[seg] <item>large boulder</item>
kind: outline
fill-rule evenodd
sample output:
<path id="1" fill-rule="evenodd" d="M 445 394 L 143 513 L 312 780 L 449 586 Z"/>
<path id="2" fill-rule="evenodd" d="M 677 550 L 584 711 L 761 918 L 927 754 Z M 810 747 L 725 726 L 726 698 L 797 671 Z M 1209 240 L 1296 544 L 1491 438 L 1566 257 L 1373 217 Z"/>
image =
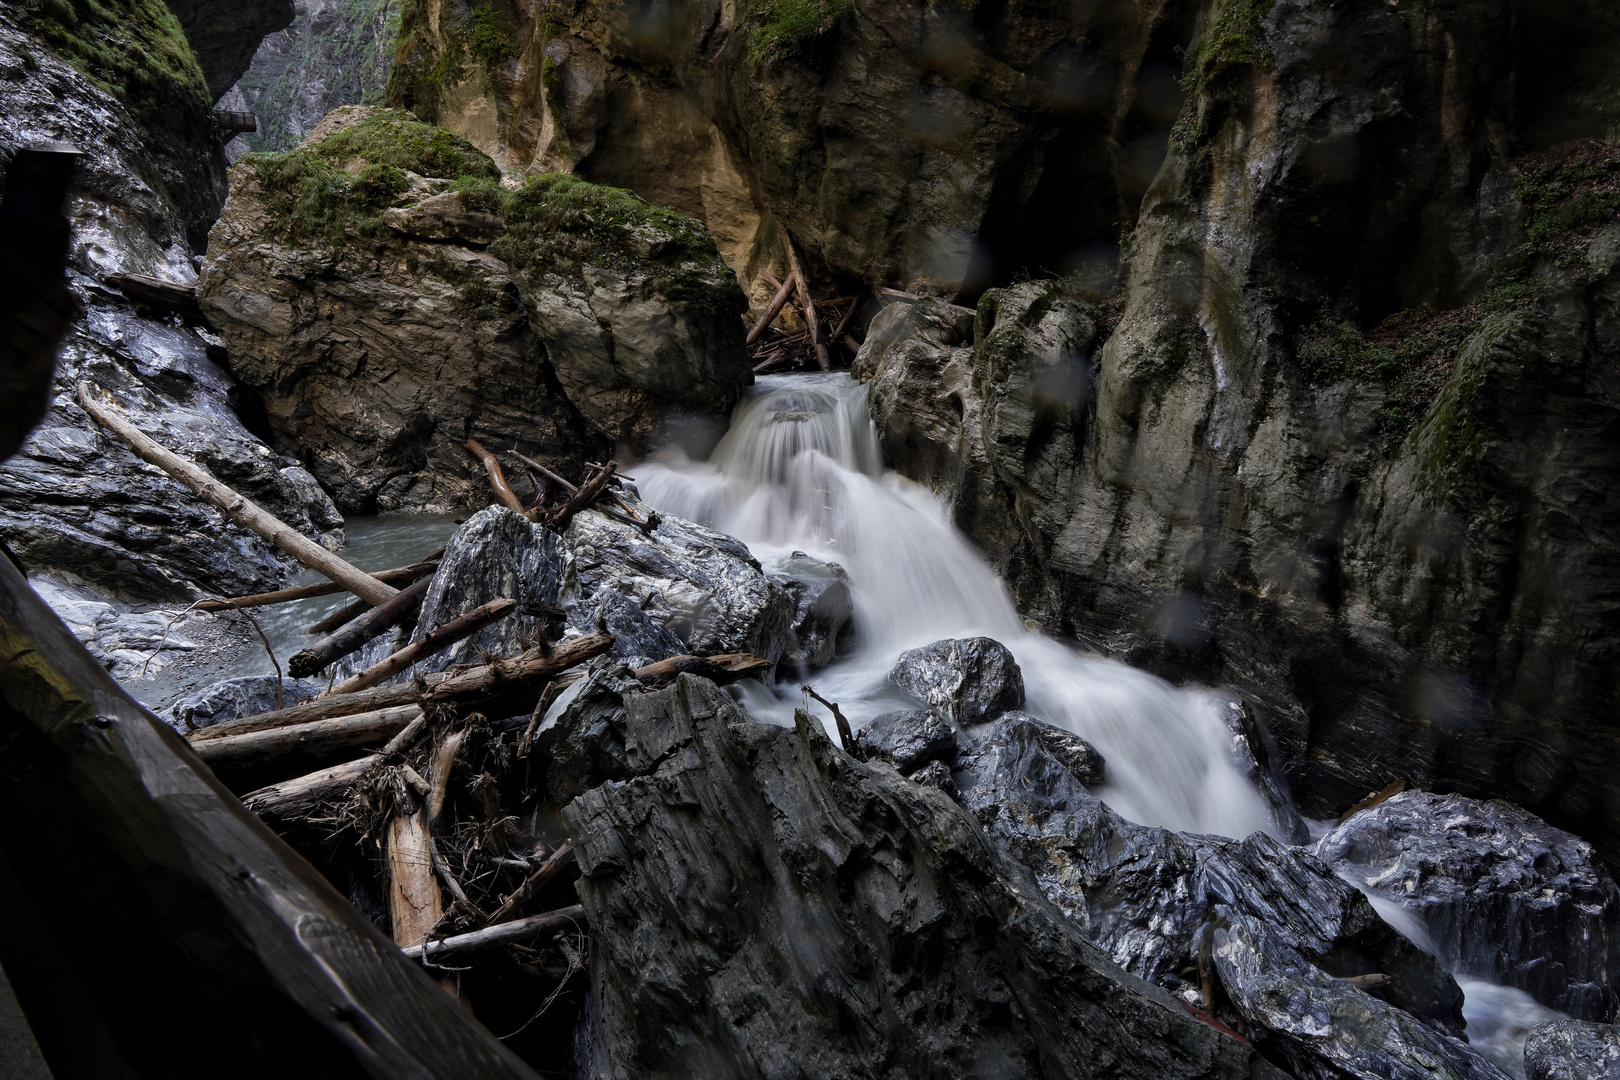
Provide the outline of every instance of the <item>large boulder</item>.
<path id="1" fill-rule="evenodd" d="M 278 447 L 299 457 L 346 511 L 446 511 L 488 503 L 488 480 L 462 444 L 470 435 L 498 453 L 513 448 L 571 473 L 607 447 L 567 400 L 530 324 L 509 266 L 486 251 L 486 233 L 456 234 L 465 217 L 439 216 L 433 239 L 389 228 L 383 211 L 431 203 L 458 179 L 485 182 L 477 197 L 483 207 L 499 205 L 498 173 L 489 159 L 460 140 L 400 113 L 357 106 L 335 110 L 296 152 L 243 158 L 232 169 L 231 197 L 210 236 L 209 255 L 199 279 L 199 301 L 225 341 L 233 371 L 259 394 Z"/>
<path id="2" fill-rule="evenodd" d="M 993 639 L 982 637 L 967 639 L 946 639 L 902 653 L 889 674 L 889 681 L 919 700 L 946 712 L 957 724 L 965 726 L 981 723 L 1023 706 L 1025 694 L 1022 673 L 1009 649 Z"/>
<path id="3" fill-rule="evenodd" d="M 848 574 L 839 564 L 817 559 L 795 550 L 773 568 L 795 599 L 794 634 L 797 650 L 796 661 L 805 668 L 813 671 L 827 666 L 836 658 L 850 631 L 853 617 L 853 602 Z"/>
<path id="4" fill-rule="evenodd" d="M 907 710 L 888 713 L 875 717 L 864 727 L 854 733 L 856 747 L 866 760 L 878 759 L 889 762 L 902 774 L 912 774 L 932 761 L 947 764 L 955 758 L 957 746 L 956 734 L 950 723 L 934 710 Z"/>
<path id="5" fill-rule="evenodd" d="M 1528 1080 L 1620 1080 L 1620 1026 L 1563 1019 L 1534 1028 L 1526 1040 L 1524 1050 L 1525 1070 Z"/>
<path id="6" fill-rule="evenodd" d="M 1620 888 L 1589 844 L 1509 803 L 1406 790 L 1374 807 L 1356 813 L 1317 842 L 1317 854 L 1370 893 L 1398 903 L 1421 920 L 1440 958 L 1456 971 L 1521 989 L 1543 1004 L 1582 1020 L 1610 1021 L 1615 1015 L 1620 967 Z"/>
<path id="7" fill-rule="evenodd" d="M 621 729 L 626 777 L 586 789 L 563 809 L 581 867 L 580 895 L 592 928 L 592 1021 L 587 1034 L 585 1074 L 635 1078 L 700 1073 L 706 1076 L 997 1077 L 1234 1078 L 1270 1074 L 1246 1044 L 1194 1019 L 1166 993 L 1118 970 L 1047 903 L 1022 869 L 997 851 L 963 809 L 941 792 L 849 758 L 802 712 L 793 730 L 755 723 L 713 684 L 684 675 L 668 690 L 626 697 Z"/>
<path id="8" fill-rule="evenodd" d="M 512 267 L 534 332 L 544 342 L 554 371 L 569 399 L 600 433 L 643 452 L 658 438 L 683 437 L 711 444 L 723 431 L 725 420 L 743 388 L 752 382 L 752 367 L 743 344 L 747 302 L 706 229 L 696 221 L 653 206 L 626 191 L 594 185 L 561 173 L 534 177 L 505 200 L 506 234 L 490 249 Z"/>
<path id="9" fill-rule="evenodd" d="M 651 534 L 592 510 L 575 515 L 563 540 L 572 557 L 561 594 L 573 625 L 583 630 L 593 625 L 599 612 L 610 627 L 627 624 L 636 638 L 644 638 L 634 619 L 620 623 L 622 608 L 614 596 L 628 599 L 641 614 L 673 635 L 685 652 L 700 656 L 748 652 L 775 663 L 793 654 L 795 599 L 778 578 L 765 572 L 746 546 L 734 538 L 683 519 L 663 514 Z M 667 649 L 667 639 L 654 635 L 655 649 Z M 635 501 L 638 512 L 645 518 L 652 509 Z"/>

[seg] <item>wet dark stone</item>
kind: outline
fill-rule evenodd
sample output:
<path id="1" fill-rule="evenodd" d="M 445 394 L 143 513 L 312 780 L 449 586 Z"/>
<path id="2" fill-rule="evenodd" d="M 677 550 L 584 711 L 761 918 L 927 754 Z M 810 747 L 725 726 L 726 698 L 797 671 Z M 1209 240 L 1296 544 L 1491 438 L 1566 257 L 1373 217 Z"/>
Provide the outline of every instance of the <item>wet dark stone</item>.
<path id="1" fill-rule="evenodd" d="M 795 601 L 794 630 L 798 648 L 798 662 L 811 671 L 830 665 L 838 653 L 842 638 L 847 635 L 853 615 L 853 605 L 847 573 L 839 564 L 821 561 L 796 550 L 777 570 Z"/>
<path id="2" fill-rule="evenodd" d="M 562 811 L 580 853 L 580 893 L 592 927 L 592 1007 L 587 1074 L 638 1080 L 655 1077 L 991 1077 L 1236 1078 L 1275 1074 L 1255 1062 L 1251 1047 L 1196 1020 L 1165 992 L 1119 971 L 1046 901 L 1023 868 L 1000 852 L 964 810 L 942 793 L 839 751 L 804 713 L 793 730 L 754 723 L 714 684 L 685 675 L 667 690 L 628 696 L 623 742 L 631 776 L 586 790 Z"/>
<path id="3" fill-rule="evenodd" d="M 1613 1020 L 1617 1003 L 1615 980 L 1620 970 L 1620 889 L 1589 844 L 1508 803 L 1407 790 L 1349 819 L 1320 840 L 1316 851 L 1339 872 L 1363 882 L 1372 893 L 1397 901 L 1425 924 L 1440 958 L 1455 970 L 1525 991 L 1539 1002 L 1582 1020 Z"/>
<path id="4" fill-rule="evenodd" d="M 1004 714 L 989 725 L 973 729 L 971 733 L 975 739 L 983 738 L 993 740 L 1009 738 L 1012 725 L 1033 725 L 1035 735 L 1043 748 L 1068 770 L 1071 775 L 1082 784 L 1090 786 L 1103 783 L 1106 778 L 1106 763 L 1102 753 L 1081 737 L 1050 724 L 1022 711 L 1012 711 Z"/>
<path id="5" fill-rule="evenodd" d="M 273 675 L 228 679 L 178 699 L 165 712 L 165 719 L 183 732 L 295 704 L 314 696 L 327 688 L 326 680 L 284 678 L 280 681 L 281 693 L 278 698 L 278 678 Z"/>
<path id="6" fill-rule="evenodd" d="M 957 745 L 956 734 L 949 722 L 933 710 L 907 710 L 880 715 L 855 734 L 855 743 L 868 757 L 887 761 L 903 774 L 909 774 L 932 761 L 949 762 L 954 756 Z"/>
<path id="7" fill-rule="evenodd" d="M 1542 1025 L 1534 1029 L 1526 1039 L 1524 1052 L 1527 1080 L 1620 1080 L 1620 1026 L 1573 1020 L 1563 1020 Z"/>
<path id="8" fill-rule="evenodd" d="M 1002 713 L 1023 707 L 1025 694 L 1022 673 L 1010 651 L 994 639 L 982 637 L 967 639 L 946 639 L 901 654 L 888 679 L 918 700 L 946 711 L 959 725 L 966 726 L 994 719 Z"/>
<path id="9" fill-rule="evenodd" d="M 935 788 L 954 798 L 957 792 L 949 767 L 943 761 L 935 760 L 910 774 L 909 779 L 916 783 Z"/>

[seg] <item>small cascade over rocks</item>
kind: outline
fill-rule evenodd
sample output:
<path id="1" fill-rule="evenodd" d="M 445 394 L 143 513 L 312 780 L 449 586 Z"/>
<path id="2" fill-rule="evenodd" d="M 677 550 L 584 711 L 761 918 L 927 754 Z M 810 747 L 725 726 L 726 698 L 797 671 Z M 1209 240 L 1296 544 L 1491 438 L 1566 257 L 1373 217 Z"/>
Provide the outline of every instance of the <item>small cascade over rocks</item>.
<path id="1" fill-rule="evenodd" d="M 1091 742 L 1109 763 L 1109 779 L 1097 794 L 1130 820 L 1182 830 L 1240 837 L 1258 829 L 1282 835 L 1287 831 L 1227 751 L 1231 740 L 1222 718 L 1225 699 L 1205 690 L 1181 690 L 1117 662 L 1090 657 L 1026 629 L 1001 581 L 953 528 L 935 499 L 919 486 L 884 471 L 878 441 L 867 413 L 865 388 L 842 374 L 764 377 L 741 406 L 708 464 L 670 453 L 636 466 L 635 475 L 644 500 L 666 513 L 702 523 L 742 540 L 767 567 L 779 566 L 800 551 L 838 564 L 848 573 L 858 639 L 844 658 L 815 677 L 818 691 L 838 704 L 858 728 L 878 715 L 918 705 L 887 679 L 901 653 L 947 639 L 993 638 L 1016 657 L 1028 712 Z M 788 724 L 798 695 L 785 692 L 748 701 L 754 715 Z"/>

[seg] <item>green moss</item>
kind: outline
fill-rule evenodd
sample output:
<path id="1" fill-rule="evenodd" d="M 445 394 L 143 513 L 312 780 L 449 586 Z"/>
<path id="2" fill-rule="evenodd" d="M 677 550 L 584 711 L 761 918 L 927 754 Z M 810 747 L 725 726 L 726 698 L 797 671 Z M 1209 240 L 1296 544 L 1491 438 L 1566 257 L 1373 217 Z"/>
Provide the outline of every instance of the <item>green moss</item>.
<path id="1" fill-rule="evenodd" d="M 508 231 L 509 262 L 520 268 L 539 258 L 600 258 L 603 253 L 637 261 L 682 262 L 720 258 L 712 236 L 700 223 L 649 203 L 627 190 L 588 183 L 570 174 L 552 173 L 530 178 L 519 190 L 506 194 L 503 209 Z"/>
<path id="2" fill-rule="evenodd" d="M 469 9 L 471 25 L 467 45 L 472 54 L 487 71 L 518 57 L 520 50 L 511 30 L 508 17 L 490 0 L 481 0 Z"/>
<path id="3" fill-rule="evenodd" d="M 853 8 L 852 0 L 761 0 L 749 6 L 748 14 L 754 25 L 749 41 L 749 60 L 756 67 L 776 60 L 802 49 L 810 42 L 828 33 Z"/>
<path id="4" fill-rule="evenodd" d="M 1515 194 L 1522 209 L 1525 242 L 1505 259 L 1498 276 L 1503 282 L 1522 284 L 1536 261 L 1551 259 L 1565 272 L 1580 270 L 1586 246 L 1599 229 L 1620 219 L 1620 144 L 1592 140 L 1572 143 L 1520 159 L 1514 163 Z"/>
<path id="5" fill-rule="evenodd" d="M 184 108 L 207 110 L 211 102 L 204 75 L 176 17 L 161 0 L 24 0 L 21 7 L 32 31 L 100 88 L 122 99 L 138 114 L 150 116 L 178 105 Z"/>
<path id="6" fill-rule="evenodd" d="M 351 227 L 362 236 L 376 235 L 383 227 L 380 213 L 410 189 L 406 171 L 432 177 L 454 177 L 466 189 L 498 189 L 499 171 L 488 157 L 451 132 L 429 126 L 398 110 L 386 110 L 310 145 L 290 152 L 246 155 L 241 159 L 251 167 L 265 195 L 266 206 L 272 219 L 271 236 L 291 238 L 323 237 L 334 244 L 340 242 Z M 351 176 L 345 169 L 356 157 L 366 164 Z M 498 194 L 485 199 L 493 206 Z"/>
<path id="7" fill-rule="evenodd" d="M 1225 0 L 1194 47 L 1182 79 L 1182 87 L 1189 92 L 1183 113 L 1172 129 L 1172 139 L 1185 150 L 1204 136 L 1205 126 L 1200 114 L 1201 98 L 1227 73 L 1241 69 L 1273 70 L 1275 61 L 1261 22 L 1273 9 L 1276 0 Z"/>

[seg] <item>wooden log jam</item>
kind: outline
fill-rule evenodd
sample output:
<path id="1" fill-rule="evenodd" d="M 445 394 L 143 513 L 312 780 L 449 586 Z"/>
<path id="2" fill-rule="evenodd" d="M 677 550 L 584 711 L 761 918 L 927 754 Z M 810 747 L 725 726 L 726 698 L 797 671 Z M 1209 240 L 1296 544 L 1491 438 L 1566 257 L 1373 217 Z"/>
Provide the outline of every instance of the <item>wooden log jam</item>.
<path id="1" fill-rule="evenodd" d="M 380 683 L 420 661 L 437 653 L 509 615 L 517 606 L 516 600 L 502 598 L 482 605 L 432 630 L 421 639 L 397 651 L 371 667 L 333 687 L 329 694 L 345 694 L 362 690 Z"/>
<path id="2" fill-rule="evenodd" d="M 750 330 L 745 339 L 745 347 L 751 347 L 775 319 L 794 290 L 794 277 L 790 271 L 760 318 Z"/>
<path id="3" fill-rule="evenodd" d="M 610 462 L 598 468 L 600 469 L 572 494 L 568 502 L 546 521 L 547 526 L 560 533 L 578 512 L 590 506 L 605 489 L 616 468 L 616 463 Z"/>
<path id="4" fill-rule="evenodd" d="M 482 462 L 491 485 L 502 505 L 525 517 L 530 515 L 507 481 L 499 461 L 475 439 L 469 437 L 462 445 Z"/>
<path id="5" fill-rule="evenodd" d="M 790 269 L 790 278 L 795 280 L 799 295 L 805 314 L 810 339 L 814 347 L 819 365 L 823 371 L 830 370 L 830 354 L 820 335 L 820 322 L 807 280 L 798 261 L 791 239 L 783 232 L 783 241 Z"/>
<path id="6" fill-rule="evenodd" d="M 352 621 L 349 625 L 293 655 L 287 667 L 294 678 L 302 678 L 315 674 L 333 662 L 356 651 L 378 635 L 395 626 L 418 608 L 432 583 L 433 577 L 424 577 L 403 591 Z"/>
<path id="7" fill-rule="evenodd" d="M 89 415 L 131 448 L 138 456 L 163 470 L 227 516 L 233 522 L 258 534 L 307 567 L 325 575 L 354 594 L 378 605 L 396 596 L 398 590 L 366 574 L 301 534 L 218 480 L 195 463 L 161 446 L 130 423 L 117 408 L 98 399 L 98 392 L 86 381 L 78 382 L 78 403 Z"/>
<path id="8" fill-rule="evenodd" d="M 510 944 L 531 943 L 543 936 L 585 923 L 585 912 L 580 904 L 561 909 L 489 927 L 484 929 L 404 948 L 402 952 L 407 958 L 435 963 L 466 953 Z"/>
<path id="9" fill-rule="evenodd" d="M 491 921 L 498 924 L 505 921 L 523 904 L 559 874 L 564 867 L 575 858 L 573 840 L 567 840 L 551 853 L 542 865 L 534 870 L 503 902 L 491 917 Z"/>
<path id="10" fill-rule="evenodd" d="M 615 640 L 612 633 L 596 631 L 555 645 L 551 654 L 497 662 L 456 674 L 430 687 L 420 695 L 423 702 L 468 702 L 524 688 L 609 651 Z"/>
<path id="11" fill-rule="evenodd" d="M 423 713 L 419 705 L 409 704 L 340 718 L 323 720 L 194 743 L 193 750 L 212 768 L 262 764 L 298 752 L 321 752 L 382 742 L 399 733 Z"/>
<path id="12" fill-rule="evenodd" d="M 328 635 L 358 618 L 374 606 L 363 600 L 357 599 L 308 627 L 306 633 L 313 635 Z"/>
<path id="13" fill-rule="evenodd" d="M 373 754 L 253 791 L 242 797 L 243 806 L 265 821 L 289 821 L 305 817 L 328 801 L 345 795 L 379 761 L 379 755 Z"/>
<path id="14" fill-rule="evenodd" d="M 206 741 L 324 719 L 329 719 L 414 703 L 421 692 L 413 683 L 375 688 L 345 695 L 326 695 L 286 708 L 254 714 L 202 728 L 188 734 L 187 739 L 194 744 Z M 444 673 L 432 673 L 423 680 L 430 685 L 447 677 Z"/>
<path id="15" fill-rule="evenodd" d="M 686 673 L 709 679 L 720 685 L 727 685 L 743 678 L 769 670 L 774 665 L 766 659 L 750 654 L 720 654 L 707 657 L 686 655 L 672 657 L 635 669 L 634 673 L 638 680 L 648 685 L 661 685 L 671 682 L 681 674 Z"/>
<path id="16" fill-rule="evenodd" d="M 639 516 L 625 499 L 611 490 L 607 493 L 618 504 L 622 512 L 598 506 L 597 511 L 613 519 L 633 526 L 650 536 L 658 524 L 657 515 L 653 514 L 644 519 Z M 579 488 L 558 474 L 535 461 L 513 450 L 513 455 L 532 471 L 558 485 L 571 494 L 578 492 Z"/>

